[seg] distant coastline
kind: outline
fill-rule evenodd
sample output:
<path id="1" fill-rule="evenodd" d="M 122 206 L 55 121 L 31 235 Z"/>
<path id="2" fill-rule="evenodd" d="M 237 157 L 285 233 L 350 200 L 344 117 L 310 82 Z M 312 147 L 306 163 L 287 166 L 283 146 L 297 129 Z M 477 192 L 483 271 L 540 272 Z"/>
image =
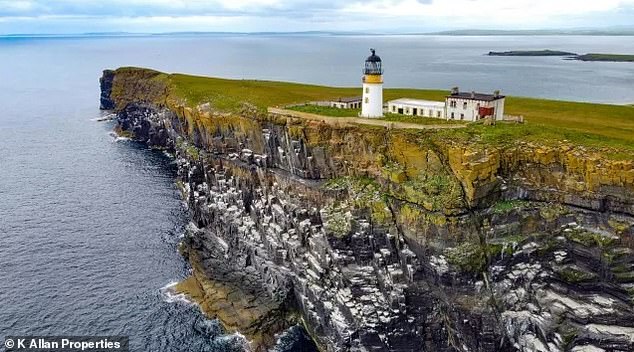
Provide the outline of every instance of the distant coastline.
<path id="1" fill-rule="evenodd" d="M 474 29 L 442 31 L 438 32 L 429 33 L 427 34 L 454 36 L 634 36 L 634 28 L 626 27 L 624 28 L 590 29 L 552 29 L 530 30 L 480 30 Z"/>
<path id="2" fill-rule="evenodd" d="M 428 36 L 634 36 L 634 27 L 627 27 L 576 29 L 548 29 L 524 30 L 467 29 L 438 31 L 428 31 L 424 32 L 403 30 L 386 32 L 358 30 L 348 31 L 295 31 L 283 32 L 279 31 L 263 32 L 216 32 L 194 31 L 172 32 L 99 32 L 73 33 L 0 33 L 0 39 L 15 38 L 72 38 L 95 37 L 134 37 L 157 36 L 222 36 L 226 35 L 243 36 L 370 36 L 391 36 L 395 35 Z"/>
<path id="3" fill-rule="evenodd" d="M 634 55 L 614 54 L 594 53 L 582 54 L 582 55 L 575 53 L 545 49 L 547 50 L 517 51 L 511 51 L 497 52 L 491 51 L 486 55 L 491 56 L 512 56 L 527 57 L 550 56 L 560 56 L 567 60 L 590 61 L 613 62 L 634 62 Z"/>
<path id="4" fill-rule="evenodd" d="M 523 51 L 511 51 L 497 52 L 491 51 L 487 54 L 490 56 L 578 56 L 578 54 L 570 52 L 550 50 L 545 50 Z"/>

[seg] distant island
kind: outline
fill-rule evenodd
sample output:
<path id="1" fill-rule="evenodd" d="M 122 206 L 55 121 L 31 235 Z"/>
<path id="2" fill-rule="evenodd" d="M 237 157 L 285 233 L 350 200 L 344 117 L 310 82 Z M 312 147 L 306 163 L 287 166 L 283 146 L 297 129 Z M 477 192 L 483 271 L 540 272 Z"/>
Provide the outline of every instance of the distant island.
<path id="1" fill-rule="evenodd" d="M 570 52 L 550 50 L 537 50 L 533 51 L 512 51 L 496 52 L 492 51 L 487 54 L 490 56 L 578 56 L 578 54 Z"/>
<path id="2" fill-rule="evenodd" d="M 542 50 L 522 51 L 524 50 L 498 52 L 492 51 L 488 52 L 488 56 L 522 56 L 526 57 L 549 56 L 561 56 L 566 58 L 564 59 L 586 61 L 621 62 L 634 62 L 634 55 L 612 54 L 590 53 L 581 55 L 576 53 L 545 49 L 547 50 Z"/>

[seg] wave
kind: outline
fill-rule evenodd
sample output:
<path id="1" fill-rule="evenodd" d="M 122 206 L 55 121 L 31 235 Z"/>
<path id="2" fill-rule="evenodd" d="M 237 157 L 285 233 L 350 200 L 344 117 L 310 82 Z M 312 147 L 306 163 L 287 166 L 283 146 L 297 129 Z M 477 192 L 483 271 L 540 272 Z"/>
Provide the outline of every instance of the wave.
<path id="1" fill-rule="evenodd" d="M 131 139 L 132 138 L 119 136 L 116 132 L 112 131 L 111 131 L 107 134 L 111 137 L 112 137 L 114 142 L 126 141 L 130 141 Z"/>
<path id="2" fill-rule="evenodd" d="M 318 352 L 318 350 L 303 328 L 299 325 L 295 325 L 277 335 L 276 345 L 271 348 L 268 352 L 289 352 L 293 351 L 312 352 Z"/>
<path id="3" fill-rule="evenodd" d="M 113 119 L 117 116 L 115 115 L 117 114 L 111 113 L 103 115 L 102 116 L 90 119 L 90 121 L 101 122 L 115 120 Z"/>
<path id="4" fill-rule="evenodd" d="M 169 283 L 158 291 L 162 292 L 161 293 L 165 302 L 172 303 L 178 303 L 176 302 L 184 303 L 190 305 L 195 305 L 196 303 L 192 301 L 184 294 L 177 292 L 175 288 L 178 283 L 179 282 L 175 281 Z"/>

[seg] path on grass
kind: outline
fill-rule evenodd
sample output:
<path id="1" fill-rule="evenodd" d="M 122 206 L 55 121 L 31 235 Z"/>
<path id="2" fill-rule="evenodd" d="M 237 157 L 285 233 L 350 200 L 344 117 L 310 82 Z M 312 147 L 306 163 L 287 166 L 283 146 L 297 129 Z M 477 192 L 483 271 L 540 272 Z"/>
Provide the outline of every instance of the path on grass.
<path id="1" fill-rule="evenodd" d="M 452 129 L 465 128 L 466 124 L 433 124 L 427 125 L 415 123 L 411 123 L 376 119 L 351 117 L 338 117 L 326 116 L 315 114 L 285 109 L 268 107 L 268 112 L 274 114 L 275 114 L 312 120 L 318 120 L 330 124 L 340 124 L 351 123 L 385 127 L 389 129 L 417 129 L 421 130 L 440 129 Z"/>

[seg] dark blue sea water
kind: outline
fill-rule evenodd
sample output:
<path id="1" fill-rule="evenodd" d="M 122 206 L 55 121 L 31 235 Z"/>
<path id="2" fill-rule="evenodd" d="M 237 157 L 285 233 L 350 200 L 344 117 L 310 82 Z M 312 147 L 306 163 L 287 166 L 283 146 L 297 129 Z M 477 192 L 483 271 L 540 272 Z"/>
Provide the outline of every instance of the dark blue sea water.
<path id="1" fill-rule="evenodd" d="M 370 47 L 376 47 L 386 66 L 385 80 L 388 86 L 443 88 L 459 85 L 464 88 L 489 91 L 500 88 L 508 94 L 601 102 L 634 103 L 634 64 L 574 62 L 553 58 L 511 58 L 482 56 L 490 50 L 529 49 L 550 49 L 582 52 L 614 52 L 634 54 L 633 37 L 323 37 L 184 36 L 178 37 L 27 39 L 0 39 L 0 338 L 9 334 L 78 335 L 129 334 L 134 351 L 240 351 L 240 337 L 223 334 L 216 321 L 205 319 L 195 306 L 167 299 L 160 289 L 187 276 L 188 267 L 175 250 L 187 219 L 173 182 L 174 167 L 167 155 L 128 141 L 118 141 L 108 134 L 113 124 L 93 121 L 102 114 L 98 109 L 98 80 L 102 69 L 126 65 L 145 66 L 163 70 L 228 77 L 287 80 L 333 85 L 351 86 L 359 83 L 361 64 Z M 292 329 L 277 351 L 303 351 L 299 329 Z"/>

